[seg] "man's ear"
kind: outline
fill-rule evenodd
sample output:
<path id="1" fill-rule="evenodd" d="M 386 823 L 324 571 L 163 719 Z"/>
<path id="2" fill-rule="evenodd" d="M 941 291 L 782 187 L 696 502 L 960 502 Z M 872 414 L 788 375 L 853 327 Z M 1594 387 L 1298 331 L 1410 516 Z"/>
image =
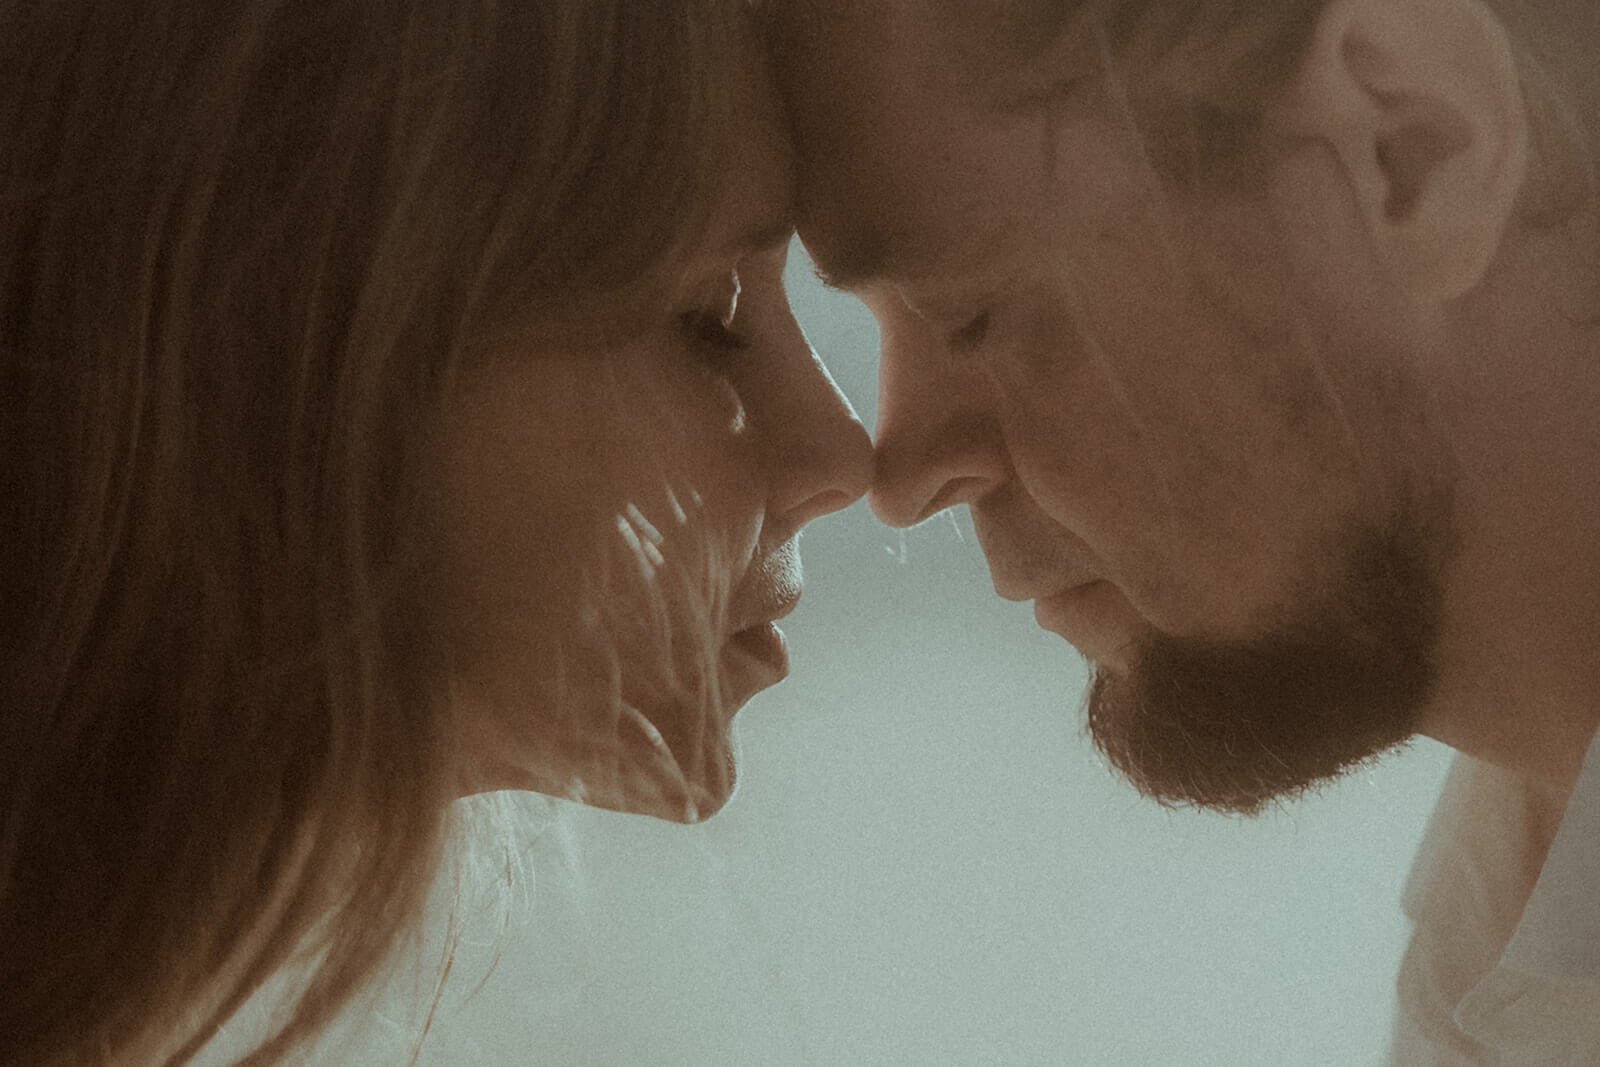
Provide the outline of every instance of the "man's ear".
<path id="1" fill-rule="evenodd" d="M 1320 15 L 1316 32 L 1292 88 L 1280 104 L 1272 124 L 1293 135 L 1324 141 L 1337 156 L 1380 260 L 1415 300 L 1434 305 L 1467 293 L 1484 277 L 1502 242 L 1527 168 L 1527 117 L 1505 29 L 1479 0 L 1332 0 Z"/>

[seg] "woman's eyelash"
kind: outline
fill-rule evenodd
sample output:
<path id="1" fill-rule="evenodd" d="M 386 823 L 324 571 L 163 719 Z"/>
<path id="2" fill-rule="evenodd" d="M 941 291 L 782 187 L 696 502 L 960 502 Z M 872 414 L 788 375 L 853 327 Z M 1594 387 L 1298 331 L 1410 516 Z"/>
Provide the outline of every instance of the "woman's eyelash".
<path id="1" fill-rule="evenodd" d="M 735 351 L 744 349 L 748 344 L 743 336 L 731 328 L 731 317 L 725 315 L 720 309 L 703 308 L 685 313 L 681 318 L 682 326 L 694 340 L 721 350 Z"/>
<path id="2" fill-rule="evenodd" d="M 698 341 L 722 350 L 740 350 L 747 346 L 743 336 L 732 328 L 737 315 L 741 286 L 737 271 L 731 273 L 715 305 L 699 307 L 686 313 L 680 318 L 684 328 Z"/>

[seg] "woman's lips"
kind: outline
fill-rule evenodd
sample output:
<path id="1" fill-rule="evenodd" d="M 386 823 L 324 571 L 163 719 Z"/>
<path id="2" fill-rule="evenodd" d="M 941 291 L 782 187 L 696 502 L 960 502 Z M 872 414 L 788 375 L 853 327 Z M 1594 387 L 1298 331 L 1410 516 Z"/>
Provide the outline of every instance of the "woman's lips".
<path id="1" fill-rule="evenodd" d="M 781 681 L 788 675 L 790 667 L 789 654 L 785 635 L 774 622 L 766 622 L 738 631 L 729 639 L 730 665 L 736 701 L 740 705 L 756 693 Z"/>
<path id="2" fill-rule="evenodd" d="M 784 679 L 789 671 L 789 656 L 785 635 L 774 623 L 791 613 L 800 599 L 802 587 L 799 557 L 795 541 L 791 538 L 775 550 L 756 557 L 728 612 L 733 631 L 727 642 L 727 665 L 732 676 L 735 707 L 742 704 L 756 693 Z"/>
<path id="3" fill-rule="evenodd" d="M 789 668 L 789 656 L 786 639 L 782 630 L 774 622 L 767 622 L 741 631 L 733 635 L 730 644 L 766 667 L 776 675 L 775 681 L 787 675 Z"/>

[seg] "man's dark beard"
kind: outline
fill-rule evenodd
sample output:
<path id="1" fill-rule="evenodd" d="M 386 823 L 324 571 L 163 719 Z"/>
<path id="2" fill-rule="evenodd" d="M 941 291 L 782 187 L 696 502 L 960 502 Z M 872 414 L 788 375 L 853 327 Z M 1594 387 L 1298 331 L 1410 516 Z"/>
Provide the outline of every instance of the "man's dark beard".
<path id="1" fill-rule="evenodd" d="M 1341 774 L 1411 737 L 1434 685 L 1433 651 L 1442 613 L 1441 565 L 1450 539 L 1435 525 L 1410 521 L 1382 535 L 1367 533 L 1348 551 L 1336 595 L 1311 598 L 1301 622 L 1239 644 L 1160 635 L 1147 643 L 1130 671 L 1120 675 L 1097 667 L 1088 699 L 1088 728 L 1097 747 L 1142 793 L 1162 803 L 1249 814 Z"/>

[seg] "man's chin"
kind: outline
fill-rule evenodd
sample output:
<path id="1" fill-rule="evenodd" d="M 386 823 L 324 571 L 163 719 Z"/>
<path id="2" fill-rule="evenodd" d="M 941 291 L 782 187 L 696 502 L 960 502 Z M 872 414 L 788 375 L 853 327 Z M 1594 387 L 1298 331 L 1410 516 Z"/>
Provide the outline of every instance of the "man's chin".
<path id="1" fill-rule="evenodd" d="M 1229 641 L 1151 634 L 1143 640 L 1128 670 L 1095 670 L 1087 702 L 1089 733 L 1108 761 L 1146 795 L 1162 803 L 1250 815 L 1341 776 L 1412 738 L 1435 689 L 1436 642 L 1443 615 L 1443 562 L 1451 547 L 1446 508 L 1436 508 L 1427 523 L 1414 514 L 1387 530 L 1351 537 L 1341 567 L 1317 592 L 1299 597 L 1297 617 L 1246 640 Z"/>
<path id="2" fill-rule="evenodd" d="M 1166 806 L 1185 806 L 1232 814 L 1256 815 L 1269 806 L 1301 795 L 1339 777 L 1405 742 L 1413 733 L 1409 715 L 1399 714 L 1385 722 L 1342 728 L 1336 722 L 1319 723 L 1318 729 L 1288 730 L 1263 725 L 1267 718 L 1283 722 L 1297 717 L 1290 708 L 1207 716 L 1155 706 L 1126 677 L 1097 672 L 1088 697 L 1089 732 L 1095 744 L 1112 766 L 1142 794 Z"/>

